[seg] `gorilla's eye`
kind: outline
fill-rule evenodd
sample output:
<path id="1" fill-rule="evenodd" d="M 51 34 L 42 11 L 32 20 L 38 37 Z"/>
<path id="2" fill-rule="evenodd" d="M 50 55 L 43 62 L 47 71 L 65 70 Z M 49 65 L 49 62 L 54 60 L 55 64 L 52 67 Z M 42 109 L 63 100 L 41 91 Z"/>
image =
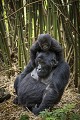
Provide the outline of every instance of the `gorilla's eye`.
<path id="1" fill-rule="evenodd" d="M 56 59 L 52 59 L 51 61 L 51 65 L 54 66 L 55 66 L 59 63 L 58 62 Z"/>
<path id="2" fill-rule="evenodd" d="M 55 65 L 56 64 L 56 60 L 54 59 L 51 60 L 51 65 Z"/>
<path id="3" fill-rule="evenodd" d="M 38 65 L 41 64 L 41 65 L 45 65 L 45 62 L 41 61 L 38 61 Z"/>
<path id="4" fill-rule="evenodd" d="M 54 59 L 52 59 L 51 62 L 55 63 L 57 61 Z"/>
<path id="5" fill-rule="evenodd" d="M 40 64 L 39 60 L 38 62 L 38 66 Z"/>

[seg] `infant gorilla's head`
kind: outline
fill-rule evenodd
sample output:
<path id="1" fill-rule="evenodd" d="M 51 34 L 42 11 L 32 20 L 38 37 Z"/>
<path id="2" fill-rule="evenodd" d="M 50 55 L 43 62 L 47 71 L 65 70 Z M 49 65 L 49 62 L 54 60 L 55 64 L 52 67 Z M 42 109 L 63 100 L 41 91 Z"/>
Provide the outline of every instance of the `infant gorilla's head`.
<path id="1" fill-rule="evenodd" d="M 43 78 L 48 76 L 53 69 L 57 66 L 58 62 L 56 59 L 56 54 L 53 52 L 40 52 L 42 53 L 38 53 L 35 61 L 36 67 L 37 68 L 37 72 L 38 76 Z"/>
<path id="2" fill-rule="evenodd" d="M 38 41 L 40 48 L 44 51 L 48 51 L 50 49 L 51 45 L 52 37 L 51 38 L 50 34 L 46 33 L 48 34 L 40 34 L 38 37 Z"/>

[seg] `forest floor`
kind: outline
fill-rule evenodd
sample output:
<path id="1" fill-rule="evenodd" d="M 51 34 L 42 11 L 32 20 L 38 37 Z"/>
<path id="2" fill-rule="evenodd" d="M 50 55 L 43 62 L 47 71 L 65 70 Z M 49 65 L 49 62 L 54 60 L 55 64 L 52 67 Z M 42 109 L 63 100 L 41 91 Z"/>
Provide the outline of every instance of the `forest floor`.
<path id="1" fill-rule="evenodd" d="M 14 85 L 14 81 L 17 75 L 17 73 L 11 76 L 10 77 L 9 79 L 8 76 L 4 73 L 6 72 L 1 73 L 0 71 L 0 87 L 3 87 L 10 92 L 11 96 L 11 98 L 9 100 L 5 101 L 2 103 L 0 103 L 0 120 L 20 120 L 20 117 L 23 113 L 23 115 L 27 114 L 29 116 L 29 120 L 42 120 L 39 116 L 35 116 L 34 114 L 29 111 L 24 109 L 23 107 L 19 106 L 13 104 L 13 100 L 15 97 L 13 85 Z M 77 89 L 74 88 L 74 86 L 70 86 L 72 87 L 68 87 L 65 91 L 61 100 L 58 105 L 55 105 L 55 108 L 59 108 L 64 106 L 64 104 L 73 103 L 75 104 L 76 102 L 76 106 L 75 110 L 79 112 L 80 112 L 80 93 L 79 95 Z"/>

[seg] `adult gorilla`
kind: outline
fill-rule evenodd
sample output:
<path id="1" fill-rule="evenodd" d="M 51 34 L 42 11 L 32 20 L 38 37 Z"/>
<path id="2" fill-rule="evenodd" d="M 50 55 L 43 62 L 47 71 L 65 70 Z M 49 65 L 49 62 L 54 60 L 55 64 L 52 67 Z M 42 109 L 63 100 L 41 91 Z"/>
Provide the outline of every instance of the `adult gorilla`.
<path id="1" fill-rule="evenodd" d="M 69 75 L 69 65 L 63 60 L 62 62 L 58 63 L 57 59 L 56 61 L 56 57 L 55 53 L 51 52 L 42 52 L 38 54 L 36 58 L 36 68 L 30 73 L 26 75 L 26 76 L 23 80 L 19 79 L 16 79 L 15 84 L 14 82 L 14 87 L 16 91 L 17 96 L 14 100 L 14 103 L 22 105 L 29 108 L 34 114 L 39 114 L 40 111 L 44 111 L 43 110 L 53 106 L 55 104 L 59 102 L 64 91 L 64 89 L 67 83 L 68 83 Z M 36 106 L 38 107 L 35 107 Z"/>

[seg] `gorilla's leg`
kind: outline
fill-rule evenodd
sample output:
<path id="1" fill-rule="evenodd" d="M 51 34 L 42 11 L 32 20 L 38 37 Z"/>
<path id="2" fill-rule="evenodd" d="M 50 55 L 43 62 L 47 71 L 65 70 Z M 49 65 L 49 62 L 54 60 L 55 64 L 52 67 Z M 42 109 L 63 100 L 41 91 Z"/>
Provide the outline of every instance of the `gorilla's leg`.
<path id="1" fill-rule="evenodd" d="M 32 66 L 32 62 L 30 61 L 24 70 L 19 76 L 19 80 L 20 78 L 21 80 L 29 73 L 35 68 Z"/>
<path id="2" fill-rule="evenodd" d="M 38 115 L 40 111 L 44 111 L 42 110 L 47 109 L 53 105 L 54 105 L 54 101 L 56 101 L 58 97 L 58 94 L 56 90 L 55 91 L 55 87 L 54 89 L 52 88 L 48 88 L 51 89 L 44 92 L 46 93 L 44 93 L 42 101 L 39 107 L 35 108 L 33 108 L 32 112 L 36 115 Z"/>

